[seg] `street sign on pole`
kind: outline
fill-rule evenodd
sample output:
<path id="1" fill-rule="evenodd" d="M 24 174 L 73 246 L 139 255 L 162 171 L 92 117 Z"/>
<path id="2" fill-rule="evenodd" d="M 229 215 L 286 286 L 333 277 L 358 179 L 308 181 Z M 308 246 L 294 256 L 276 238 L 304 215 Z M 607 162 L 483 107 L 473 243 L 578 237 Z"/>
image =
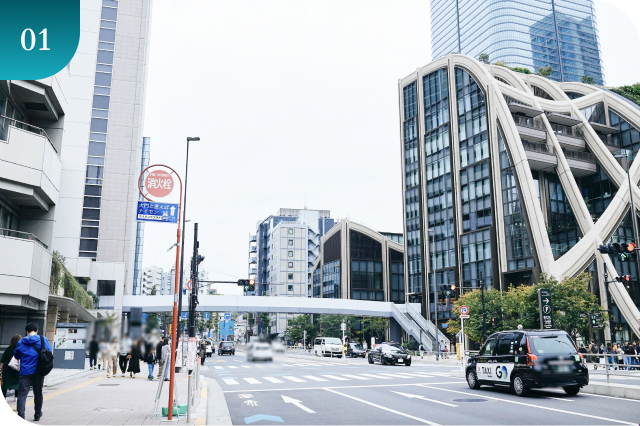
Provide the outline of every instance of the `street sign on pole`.
<path id="1" fill-rule="evenodd" d="M 161 198 L 170 194 L 174 188 L 174 182 L 171 174 L 164 170 L 155 170 L 150 172 L 145 178 L 144 185 L 147 191 L 151 196 Z"/>
<path id="2" fill-rule="evenodd" d="M 210 319 L 210 313 L 206 312 L 204 312 L 203 315 L 203 319 L 206 320 Z"/>
<path id="3" fill-rule="evenodd" d="M 182 312 L 181 320 L 182 319 L 188 319 L 188 312 Z"/>
<path id="4" fill-rule="evenodd" d="M 538 296 L 540 315 L 540 329 L 553 329 L 553 311 L 552 306 L 551 293 L 549 289 L 538 289 Z"/>
<path id="5" fill-rule="evenodd" d="M 588 316 L 588 314 L 586 313 L 579 313 L 578 316 L 580 318 L 587 318 Z"/>
<path id="6" fill-rule="evenodd" d="M 225 320 L 229 320 L 230 318 L 230 313 L 226 313 L 225 312 L 224 317 Z"/>
<path id="7" fill-rule="evenodd" d="M 341 325 L 341 330 L 344 331 L 346 330 L 346 323 L 342 322 Z"/>
<path id="8" fill-rule="evenodd" d="M 137 221 L 146 221 L 177 224 L 178 220 L 179 204 L 149 202 L 145 201 L 138 201 L 137 214 Z"/>
<path id="9" fill-rule="evenodd" d="M 468 319 L 471 317 L 468 315 L 460 315 L 459 317 L 462 319 Z"/>
<path id="10" fill-rule="evenodd" d="M 461 307 L 460 305 L 459 311 L 461 315 L 466 315 L 468 319 L 469 309 L 466 305 L 462 305 Z"/>

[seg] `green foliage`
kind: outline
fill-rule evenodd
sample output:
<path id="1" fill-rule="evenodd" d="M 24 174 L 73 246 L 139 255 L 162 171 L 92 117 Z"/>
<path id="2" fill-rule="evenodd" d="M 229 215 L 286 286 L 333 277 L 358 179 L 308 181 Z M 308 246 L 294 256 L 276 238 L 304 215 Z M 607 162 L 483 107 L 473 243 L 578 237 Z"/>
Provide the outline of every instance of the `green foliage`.
<path id="1" fill-rule="evenodd" d="M 639 105 L 640 105 L 640 82 L 632 85 L 626 86 L 622 86 L 615 88 L 611 88 L 610 90 L 626 98 Z"/>
<path id="2" fill-rule="evenodd" d="M 92 299 L 94 307 L 95 306 L 97 306 L 99 301 L 99 296 L 98 296 L 94 293 L 91 291 L 87 291 L 87 292 Z"/>
<path id="3" fill-rule="evenodd" d="M 57 295 L 61 286 L 64 289 L 63 296 L 74 299 L 79 304 L 86 309 L 93 309 L 95 301 L 97 303 L 97 296 L 94 294 L 90 295 L 77 281 L 65 267 L 66 258 L 58 252 L 54 251 L 52 262 L 49 293 Z"/>
<path id="4" fill-rule="evenodd" d="M 486 321 L 487 336 L 495 332 L 508 329 L 514 329 L 521 325 L 526 329 L 536 329 L 540 328 L 537 290 L 541 288 L 550 288 L 554 312 L 554 327 L 566 331 L 574 340 L 579 336 L 589 338 L 589 325 L 588 318 L 579 318 L 579 314 L 602 309 L 597 302 L 597 297 L 588 290 L 588 284 L 591 278 L 589 274 L 583 273 L 576 277 L 568 277 L 559 282 L 552 277 L 542 274 L 538 283 L 532 286 L 511 286 L 501 296 L 499 291 L 493 289 L 485 291 Z M 475 341 L 482 341 L 482 309 L 480 291 L 465 292 L 455 303 L 456 312 L 462 304 L 468 306 L 470 311 L 470 318 L 465 321 L 465 334 Z M 457 333 L 460 329 L 460 319 L 453 319 L 448 322 L 450 332 Z M 492 312 L 496 314 L 496 326 L 492 328 L 490 319 Z"/>
<path id="5" fill-rule="evenodd" d="M 590 76 L 586 74 L 582 76 L 580 82 L 586 84 L 594 84 L 595 82 L 595 80 Z"/>
<path id="6" fill-rule="evenodd" d="M 319 329 L 317 325 L 312 323 L 312 315 L 300 315 L 287 320 L 287 328 L 285 332 L 285 337 L 289 340 L 296 342 L 303 342 L 304 336 L 304 331 L 306 331 L 306 342 L 312 342 L 317 337 Z"/>
<path id="7" fill-rule="evenodd" d="M 375 337 L 377 342 L 384 341 L 385 339 L 386 333 L 390 326 L 390 322 L 388 318 L 370 317 L 362 320 L 363 324 L 363 332 L 370 335 L 371 337 Z"/>
<path id="8" fill-rule="evenodd" d="M 157 293 L 157 289 L 155 283 L 153 287 L 151 290 L 150 296 L 151 295 L 156 295 Z"/>
<path id="9" fill-rule="evenodd" d="M 552 66 L 548 66 L 546 67 L 542 67 L 538 68 L 537 73 L 537 75 L 547 78 L 551 76 L 553 70 Z"/>
<path id="10" fill-rule="evenodd" d="M 478 61 L 485 64 L 489 64 L 490 63 L 490 59 L 489 54 L 485 53 L 481 53 L 478 57 Z"/>
<path id="11" fill-rule="evenodd" d="M 270 334 L 271 332 L 271 327 L 270 314 L 268 313 L 260 313 L 259 316 L 262 325 L 262 329 L 263 333 Z"/>
<path id="12" fill-rule="evenodd" d="M 497 61 L 492 64 L 494 65 L 501 66 L 509 69 L 515 72 L 519 72 L 525 74 L 531 74 L 531 72 L 528 68 L 520 67 L 511 67 L 507 65 L 505 61 Z"/>

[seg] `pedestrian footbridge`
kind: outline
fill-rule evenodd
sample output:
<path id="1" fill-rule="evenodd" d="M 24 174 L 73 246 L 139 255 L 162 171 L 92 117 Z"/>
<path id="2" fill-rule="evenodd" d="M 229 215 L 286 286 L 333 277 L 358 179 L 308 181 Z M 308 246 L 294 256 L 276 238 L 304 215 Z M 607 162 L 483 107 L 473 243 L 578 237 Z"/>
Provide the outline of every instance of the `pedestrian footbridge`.
<path id="1" fill-rule="evenodd" d="M 436 328 L 432 322 L 426 319 L 419 313 L 420 304 L 396 304 L 389 302 L 382 302 L 346 299 L 313 298 L 299 297 L 255 297 L 231 295 L 205 295 L 198 297 L 197 311 L 204 312 L 249 312 L 272 313 L 311 314 L 381 317 L 393 319 L 398 326 L 427 348 L 434 348 L 434 342 L 436 338 Z M 122 312 L 130 312 L 132 307 L 141 308 L 143 312 L 172 312 L 174 300 L 174 295 L 134 296 L 123 296 Z M 182 311 L 188 311 L 188 297 L 183 297 Z M 439 332 L 438 340 L 444 340 L 446 345 L 450 347 L 450 341 Z M 399 333 L 394 333 L 394 327 L 392 324 L 392 338 Z"/>

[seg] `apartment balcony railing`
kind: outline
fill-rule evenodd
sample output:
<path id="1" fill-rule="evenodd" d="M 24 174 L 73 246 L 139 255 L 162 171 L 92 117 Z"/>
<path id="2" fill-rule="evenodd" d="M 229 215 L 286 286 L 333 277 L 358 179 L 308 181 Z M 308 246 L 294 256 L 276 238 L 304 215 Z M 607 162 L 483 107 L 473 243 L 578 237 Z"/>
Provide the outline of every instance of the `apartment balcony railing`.
<path id="1" fill-rule="evenodd" d="M 554 149 L 551 147 L 547 146 L 547 144 L 543 143 L 539 143 L 531 142 L 523 140 L 522 143 L 525 150 L 535 152 L 554 155 Z"/>
<path id="2" fill-rule="evenodd" d="M 0 228 L 0 237 L 8 237 L 29 240 L 35 242 L 44 248 L 48 250 L 48 246 L 45 244 L 38 238 L 34 234 L 18 231 L 2 228 Z"/>
<path id="3" fill-rule="evenodd" d="M 555 134 L 563 135 L 565 136 L 583 139 L 584 135 L 582 131 L 578 128 L 574 126 L 569 126 L 557 123 L 550 123 L 551 126 Z"/>
<path id="4" fill-rule="evenodd" d="M 588 152 L 568 150 L 567 149 L 563 149 L 564 156 L 568 159 L 574 159 L 574 160 L 590 162 L 595 164 L 596 160 L 594 155 Z"/>
<path id="5" fill-rule="evenodd" d="M 250 238 L 250 242 L 256 242 L 257 240 L 257 236 L 255 235 L 251 235 Z"/>
<path id="6" fill-rule="evenodd" d="M 8 126 L 15 127 L 39 135 L 44 136 L 51 145 L 56 153 L 58 152 L 45 130 L 39 127 L 15 119 L 0 115 L 0 140 L 6 141 L 8 136 Z"/>

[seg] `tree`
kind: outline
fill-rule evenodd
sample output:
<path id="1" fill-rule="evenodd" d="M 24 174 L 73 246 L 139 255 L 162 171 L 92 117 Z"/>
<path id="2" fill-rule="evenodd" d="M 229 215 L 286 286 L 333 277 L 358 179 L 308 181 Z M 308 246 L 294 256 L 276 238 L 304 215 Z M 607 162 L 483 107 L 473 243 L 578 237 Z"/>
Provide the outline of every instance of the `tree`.
<path id="1" fill-rule="evenodd" d="M 306 330 L 306 341 L 311 342 L 318 336 L 318 329 L 317 325 L 313 324 L 311 315 L 304 315 L 299 315 L 287 321 L 287 327 L 285 331 L 285 337 L 289 340 L 296 342 L 302 342 L 304 338 L 304 333 Z"/>
<path id="2" fill-rule="evenodd" d="M 485 291 L 485 303 L 487 315 L 486 327 L 488 336 L 495 332 L 508 329 L 515 329 L 520 325 L 526 329 L 540 329 L 539 316 L 538 289 L 545 288 L 550 289 L 554 313 L 554 327 L 566 331 L 575 340 L 579 335 L 586 339 L 589 335 L 589 325 L 588 318 L 580 318 L 580 314 L 602 309 L 597 302 L 597 297 L 588 291 L 588 284 L 591 278 L 590 274 L 584 273 L 574 277 L 567 277 L 560 282 L 554 278 L 542 273 L 537 284 L 530 286 L 516 286 L 510 285 L 508 290 L 503 292 L 501 296 L 499 291 L 493 289 Z M 465 321 L 465 334 L 475 341 L 482 342 L 482 308 L 480 298 L 480 291 L 467 292 L 455 302 L 456 312 L 462 304 L 468 306 L 470 311 L 470 318 Z M 448 322 L 449 331 L 455 334 L 460 330 L 460 319 L 453 319 Z M 491 315 L 495 313 L 495 326 L 491 326 Z"/>
<path id="3" fill-rule="evenodd" d="M 390 323 L 388 318 L 371 317 L 367 319 L 363 319 L 363 334 L 368 334 L 372 337 L 375 337 L 377 342 L 385 341 L 387 330 L 389 329 Z"/>
<path id="4" fill-rule="evenodd" d="M 586 84 L 595 84 L 595 79 L 587 74 L 586 74 L 582 76 L 580 82 Z"/>
<path id="5" fill-rule="evenodd" d="M 630 100 L 636 104 L 640 106 L 640 82 L 630 85 L 626 86 L 622 86 L 615 88 L 610 88 L 610 90 Z"/>
<path id="6" fill-rule="evenodd" d="M 270 334 L 271 332 L 271 327 L 270 314 L 268 313 L 260 313 L 259 316 L 260 321 L 262 325 L 262 333 L 265 334 Z"/>
<path id="7" fill-rule="evenodd" d="M 547 78 L 551 76 L 553 70 L 552 66 L 548 66 L 546 67 L 542 67 L 538 68 L 537 75 Z"/>
<path id="8" fill-rule="evenodd" d="M 481 63 L 488 64 L 490 63 L 490 59 L 489 54 L 485 53 L 481 53 L 478 57 L 478 59 Z"/>

